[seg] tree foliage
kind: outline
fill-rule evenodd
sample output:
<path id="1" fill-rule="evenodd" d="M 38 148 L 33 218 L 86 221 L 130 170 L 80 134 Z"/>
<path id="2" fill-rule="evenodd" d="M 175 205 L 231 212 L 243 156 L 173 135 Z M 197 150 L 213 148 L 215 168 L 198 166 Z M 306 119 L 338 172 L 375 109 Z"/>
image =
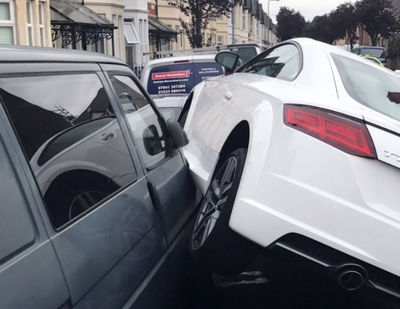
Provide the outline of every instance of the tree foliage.
<path id="1" fill-rule="evenodd" d="M 388 50 L 387 53 L 390 59 L 391 58 L 395 58 L 400 56 L 400 34 L 398 34 L 394 36 L 389 40 Z"/>
<path id="2" fill-rule="evenodd" d="M 361 0 L 356 3 L 356 8 L 360 15 L 360 22 L 363 24 L 366 31 L 369 35 L 371 40 L 372 45 L 376 45 L 380 36 L 387 39 L 396 28 L 397 23 L 395 14 L 390 0 Z"/>
<path id="3" fill-rule="evenodd" d="M 360 17 L 359 10 L 356 9 L 356 6 L 349 2 L 347 2 L 338 6 L 335 11 L 331 12 L 331 18 L 335 27 L 337 35 L 337 39 L 343 38 L 347 35 L 348 36 L 351 49 L 353 49 L 353 46 L 358 38 L 357 35 L 357 28 L 360 22 Z"/>
<path id="4" fill-rule="evenodd" d="M 186 16 L 188 21 L 181 19 L 180 20 L 181 25 L 190 42 L 191 46 L 194 48 L 202 47 L 203 43 L 203 32 L 207 27 L 211 19 L 217 17 L 228 14 L 231 10 L 232 5 L 230 0 L 217 0 L 219 1 L 211 0 L 169 0 L 169 5 L 179 8 L 182 13 Z"/>
<path id="5" fill-rule="evenodd" d="M 306 23 L 304 17 L 300 13 L 286 7 L 281 7 L 280 11 L 276 17 L 277 23 L 277 35 L 282 41 L 296 37 L 302 36 L 303 35 Z"/>
<path id="6" fill-rule="evenodd" d="M 308 23 L 307 28 L 306 26 L 305 36 L 330 44 L 331 44 L 340 36 L 338 32 L 338 28 L 332 14 L 326 14 L 321 16 L 317 16 L 313 19 L 311 23 Z"/>

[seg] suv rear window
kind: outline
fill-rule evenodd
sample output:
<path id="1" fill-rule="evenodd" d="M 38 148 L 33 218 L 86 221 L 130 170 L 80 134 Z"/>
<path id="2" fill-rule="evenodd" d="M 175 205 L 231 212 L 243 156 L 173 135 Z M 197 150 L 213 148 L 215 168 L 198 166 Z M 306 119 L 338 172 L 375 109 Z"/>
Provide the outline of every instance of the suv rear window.
<path id="1" fill-rule="evenodd" d="M 373 64 L 369 65 L 363 63 L 346 57 L 336 55 L 332 55 L 345 88 L 349 95 L 358 102 L 375 110 L 397 120 L 400 120 L 400 76 L 396 77 L 395 73 L 387 72 L 382 68 Z"/>
<path id="2" fill-rule="evenodd" d="M 364 56 L 370 56 L 378 58 L 386 58 L 386 54 L 384 49 L 374 48 L 361 48 L 361 55 Z"/>
<path id="3" fill-rule="evenodd" d="M 147 85 L 147 90 L 150 95 L 166 95 L 189 94 L 194 86 L 203 81 L 206 77 L 218 76 L 224 74 L 223 68 L 218 64 L 214 62 L 202 62 L 198 63 L 188 63 L 168 65 L 153 68 L 150 72 Z"/>

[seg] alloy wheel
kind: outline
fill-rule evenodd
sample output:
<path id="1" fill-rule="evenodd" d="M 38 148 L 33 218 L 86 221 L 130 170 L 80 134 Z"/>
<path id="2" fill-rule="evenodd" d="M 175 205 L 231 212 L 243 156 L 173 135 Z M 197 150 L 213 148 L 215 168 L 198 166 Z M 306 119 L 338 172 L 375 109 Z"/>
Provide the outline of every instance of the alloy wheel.
<path id="1" fill-rule="evenodd" d="M 219 169 L 215 176 L 212 180 L 211 184 L 204 197 L 201 205 L 199 214 L 197 218 L 192 236 L 192 247 L 196 250 L 202 246 L 210 235 L 220 217 L 229 196 L 238 166 L 238 159 L 234 156 L 230 156 Z"/>

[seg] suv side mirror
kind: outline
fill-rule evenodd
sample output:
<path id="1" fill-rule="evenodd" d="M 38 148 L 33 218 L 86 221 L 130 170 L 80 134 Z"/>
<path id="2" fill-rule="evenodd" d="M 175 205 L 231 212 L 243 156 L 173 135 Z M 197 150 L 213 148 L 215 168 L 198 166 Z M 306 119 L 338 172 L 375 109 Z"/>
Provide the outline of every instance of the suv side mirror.
<path id="1" fill-rule="evenodd" d="M 170 135 L 176 148 L 180 148 L 186 146 L 189 142 L 189 141 L 186 134 L 180 125 L 176 120 L 169 119 L 167 122 L 167 127 Z"/>
<path id="2" fill-rule="evenodd" d="M 225 51 L 218 53 L 215 58 L 216 63 L 220 64 L 221 65 L 225 68 L 225 74 L 227 75 L 232 74 L 240 63 L 240 57 L 236 53 L 228 51 Z"/>

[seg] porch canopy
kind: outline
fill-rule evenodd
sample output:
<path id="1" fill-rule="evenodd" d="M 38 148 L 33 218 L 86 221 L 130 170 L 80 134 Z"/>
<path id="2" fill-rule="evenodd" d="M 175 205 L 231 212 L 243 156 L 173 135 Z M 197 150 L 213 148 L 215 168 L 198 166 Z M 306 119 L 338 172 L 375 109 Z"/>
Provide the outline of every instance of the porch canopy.
<path id="1" fill-rule="evenodd" d="M 51 17 L 52 37 L 53 42 L 61 39 L 63 49 L 70 45 L 73 49 L 77 49 L 77 43 L 81 42 L 82 49 L 86 50 L 88 45 L 94 44 L 97 52 L 97 43 L 103 39 L 113 40 L 114 36 L 113 33 L 116 28 L 111 21 L 78 2 L 73 0 L 50 0 Z"/>
<path id="2" fill-rule="evenodd" d="M 149 16 L 148 23 L 149 21 L 149 33 L 150 41 L 154 44 L 159 44 L 164 41 L 169 41 L 174 39 L 176 40 L 178 33 L 163 23 L 158 19 L 152 16 Z"/>

